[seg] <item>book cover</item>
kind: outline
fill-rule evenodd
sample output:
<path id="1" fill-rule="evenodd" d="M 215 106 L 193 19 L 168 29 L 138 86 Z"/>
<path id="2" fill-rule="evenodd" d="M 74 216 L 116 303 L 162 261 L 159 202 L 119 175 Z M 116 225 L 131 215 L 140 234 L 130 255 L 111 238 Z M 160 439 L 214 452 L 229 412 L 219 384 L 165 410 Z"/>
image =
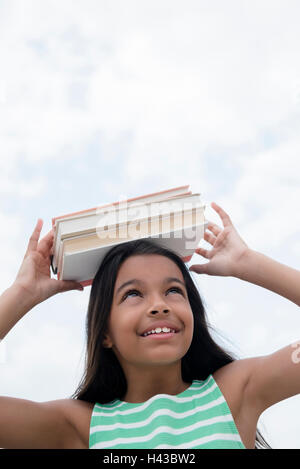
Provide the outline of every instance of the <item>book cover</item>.
<path id="1" fill-rule="evenodd" d="M 100 206 L 52 218 L 55 237 L 54 244 L 54 254 L 51 260 L 52 272 L 57 275 L 58 279 L 79 281 L 83 286 L 91 285 L 95 275 L 106 253 L 115 245 L 136 239 L 145 238 L 151 238 L 154 242 L 173 250 L 182 258 L 183 262 L 189 262 L 200 241 L 203 237 L 207 223 L 204 216 L 205 205 L 201 204 L 200 195 L 188 191 L 189 185 L 186 185 Z M 149 216 L 143 218 L 143 211 L 140 207 L 149 209 L 150 205 L 155 208 L 157 212 L 153 217 Z M 99 214 L 105 213 L 110 215 L 100 227 L 96 222 L 99 218 Z M 159 204 L 166 202 L 163 215 L 158 210 Z M 127 207 L 140 209 L 132 217 Z M 184 202 L 189 201 L 193 208 L 184 210 Z M 120 214 L 120 223 L 115 223 L 114 213 Z M 128 236 L 121 237 L 120 232 L 127 227 Z M 172 221 L 172 226 L 160 224 L 164 221 Z M 178 205 L 182 208 L 176 212 L 171 209 Z M 107 235 L 117 229 L 118 233 L 114 232 L 111 240 Z M 185 215 L 183 222 L 179 216 Z"/>

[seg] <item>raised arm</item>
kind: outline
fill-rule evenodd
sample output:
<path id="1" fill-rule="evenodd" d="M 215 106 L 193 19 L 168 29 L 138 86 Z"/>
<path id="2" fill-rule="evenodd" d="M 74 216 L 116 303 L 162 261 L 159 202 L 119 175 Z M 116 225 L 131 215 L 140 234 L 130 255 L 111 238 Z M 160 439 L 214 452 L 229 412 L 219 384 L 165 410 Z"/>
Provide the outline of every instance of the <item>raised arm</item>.
<path id="1" fill-rule="evenodd" d="M 0 396 L 0 448 L 59 448 L 70 447 L 76 439 L 75 431 L 67 417 L 65 400 L 59 400 L 39 403 L 28 400 Z M 3 340 L 7 334 L 17 322 L 35 306 L 55 294 L 74 289 L 82 289 L 81 285 L 76 282 L 55 280 L 50 278 L 50 255 L 53 244 L 53 234 L 51 230 L 39 243 L 39 237 L 43 222 L 40 218 L 29 240 L 28 246 L 22 263 L 14 283 L 0 296 L 0 339 Z"/>
<path id="2" fill-rule="evenodd" d="M 213 222 L 209 222 L 207 230 L 204 235 L 204 239 L 212 245 L 212 250 L 207 250 L 199 247 L 195 252 L 210 260 L 207 264 L 193 265 L 189 269 L 198 273 L 204 273 L 209 275 L 224 276 L 232 276 L 257 285 L 272 291 L 286 298 L 299 306 L 300 306 L 300 271 L 278 262 L 259 252 L 249 248 L 242 238 L 240 237 L 229 216 L 220 206 L 213 202 L 211 205 L 219 215 L 223 224 L 223 229 Z"/>
<path id="3" fill-rule="evenodd" d="M 75 289 L 79 290 L 83 290 L 82 284 L 74 281 L 66 281 L 51 279 L 50 272 L 50 255 L 52 251 L 54 234 L 52 229 L 39 241 L 40 234 L 43 224 L 43 219 L 38 219 L 36 226 L 29 240 L 26 252 L 14 283 L 0 296 L 0 339 L 3 339 L 12 327 L 32 308 L 55 294 Z"/>
<path id="4" fill-rule="evenodd" d="M 211 203 L 212 207 L 216 210 L 222 220 L 223 228 L 211 222 L 207 225 L 211 233 L 205 232 L 204 239 L 211 244 L 212 249 L 208 250 L 199 247 L 196 252 L 210 261 L 204 264 L 192 265 L 189 270 L 199 273 L 220 276 L 232 276 L 263 287 L 280 295 L 300 306 L 300 271 L 280 263 L 260 253 L 249 248 L 239 235 L 227 213 L 217 204 Z M 258 415 L 273 404 L 300 393 L 300 340 L 268 355 L 256 357 L 244 361 L 247 367 L 248 381 L 246 392 L 248 398 L 244 401 L 251 402 L 251 408 L 256 409 Z"/>
<path id="5" fill-rule="evenodd" d="M 235 276 L 240 279 L 257 285 L 272 291 L 300 306 L 300 271 L 279 262 L 257 251 L 249 249 L 242 258 Z"/>

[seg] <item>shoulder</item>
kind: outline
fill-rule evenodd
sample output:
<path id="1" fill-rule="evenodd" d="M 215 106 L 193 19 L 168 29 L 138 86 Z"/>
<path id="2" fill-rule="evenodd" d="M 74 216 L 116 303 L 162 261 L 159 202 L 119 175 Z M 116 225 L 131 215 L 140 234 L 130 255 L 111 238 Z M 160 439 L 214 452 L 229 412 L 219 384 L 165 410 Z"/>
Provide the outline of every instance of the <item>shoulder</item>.
<path id="1" fill-rule="evenodd" d="M 89 419 L 92 412 L 92 404 L 68 399 L 64 399 L 40 402 L 4 396 L 0 396 L 0 448 L 13 449 L 19 448 L 24 449 L 44 449 L 48 448 L 54 449 L 81 448 L 88 447 L 89 439 Z"/>
<path id="2" fill-rule="evenodd" d="M 300 340 L 295 343 L 290 344 L 270 354 L 236 361 L 227 365 L 214 373 L 216 379 L 224 389 L 225 392 L 237 393 L 240 398 L 240 402 L 248 405 L 246 406 L 259 415 L 271 406 L 283 400 L 296 395 L 300 393 L 299 354 L 299 348 Z M 234 390 L 235 383 L 237 383 L 238 390 Z"/>
<path id="3" fill-rule="evenodd" d="M 81 400 L 68 398 L 70 399 L 64 399 L 53 401 L 51 401 L 51 405 L 59 412 L 61 413 L 68 427 L 68 432 L 66 435 L 64 446 L 69 449 L 88 449 L 89 445 L 89 440 L 90 422 L 94 405 L 94 403 L 86 402 Z"/>
<path id="4" fill-rule="evenodd" d="M 257 361 L 256 357 L 252 358 L 248 358 L 235 360 L 232 362 L 218 369 L 212 374 L 226 401 L 230 408 L 234 418 L 238 417 L 242 410 L 245 406 L 250 407 L 252 404 L 249 389 L 252 375 Z"/>
<path id="5" fill-rule="evenodd" d="M 228 364 L 220 368 L 213 373 L 213 377 L 217 380 L 219 380 L 222 384 L 223 380 L 227 380 L 233 379 L 239 382 L 243 387 L 247 385 L 251 376 L 252 371 L 257 359 L 255 357 L 249 358 L 239 359 L 235 360 Z"/>
<path id="6" fill-rule="evenodd" d="M 257 400 L 253 398 L 252 385 L 252 380 L 253 372 L 256 368 L 258 361 L 258 357 L 236 360 L 222 367 L 212 374 L 228 405 L 240 436 L 246 448 L 254 449 L 257 428 L 257 424 L 261 411 L 260 407 L 257 404 Z"/>

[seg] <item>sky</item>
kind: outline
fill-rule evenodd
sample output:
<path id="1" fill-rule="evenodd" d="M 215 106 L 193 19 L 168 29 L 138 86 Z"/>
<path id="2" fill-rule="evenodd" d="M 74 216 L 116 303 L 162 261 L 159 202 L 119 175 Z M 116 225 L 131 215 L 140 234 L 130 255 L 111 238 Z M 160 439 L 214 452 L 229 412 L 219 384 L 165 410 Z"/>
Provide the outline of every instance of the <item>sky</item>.
<path id="1" fill-rule="evenodd" d="M 221 226 L 221 221 L 210 205 L 213 200 L 226 210 L 238 231 L 249 247 L 298 270 L 300 265 L 300 158 L 300 36 L 299 23 L 300 5 L 297 0 L 186 0 L 126 0 L 63 0 L 0 0 L 0 278 L 3 291 L 13 283 L 25 253 L 28 241 L 38 218 L 44 221 L 41 238 L 50 230 L 52 217 L 187 184 L 198 193 L 206 206 L 205 217 Z M 38 305 L 17 323 L 0 344 L 0 394 L 38 401 L 68 398 L 75 390 L 83 372 L 85 345 L 85 322 L 90 286 L 84 292 L 72 291 L 57 295 Z M 242 358 L 269 354 L 300 339 L 300 313 L 296 304 L 268 290 L 232 277 L 216 277 L 193 273 L 205 304 L 209 320 L 231 350 Z M 273 405 L 260 416 L 258 426 L 273 448 L 300 448 L 300 394 Z M 199 262 L 195 254 L 188 265 Z M 203 239 L 201 246 L 210 247 Z"/>

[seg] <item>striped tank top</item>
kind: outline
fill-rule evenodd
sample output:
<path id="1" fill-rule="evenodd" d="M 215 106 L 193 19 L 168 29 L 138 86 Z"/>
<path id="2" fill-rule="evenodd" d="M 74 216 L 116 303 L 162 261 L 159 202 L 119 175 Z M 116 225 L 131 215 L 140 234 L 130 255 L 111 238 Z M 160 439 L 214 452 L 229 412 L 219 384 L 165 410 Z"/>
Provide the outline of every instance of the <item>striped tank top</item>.
<path id="1" fill-rule="evenodd" d="M 142 449 L 176 448 L 180 449 L 193 448 L 245 449 L 232 416 L 231 412 L 224 397 L 212 375 L 209 375 L 207 379 L 202 381 L 196 380 L 184 391 L 176 395 L 158 394 L 141 403 L 128 403 L 117 399 L 107 404 L 96 403 L 93 408 L 90 424 L 89 449 Z"/>

